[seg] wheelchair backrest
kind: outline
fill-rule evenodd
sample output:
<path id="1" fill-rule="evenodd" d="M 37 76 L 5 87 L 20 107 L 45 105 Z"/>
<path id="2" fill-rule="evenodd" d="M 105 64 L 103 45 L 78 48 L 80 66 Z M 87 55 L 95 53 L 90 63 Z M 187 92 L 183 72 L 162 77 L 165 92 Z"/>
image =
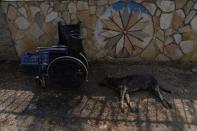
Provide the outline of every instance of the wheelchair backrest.
<path id="1" fill-rule="evenodd" d="M 80 23 L 76 24 L 68 25 L 62 25 L 62 24 L 60 21 L 58 24 L 58 29 L 59 41 L 58 45 L 63 45 L 67 46 L 67 47 L 70 52 L 74 51 L 79 52 L 84 52 L 82 45 L 81 33 L 80 28 Z"/>

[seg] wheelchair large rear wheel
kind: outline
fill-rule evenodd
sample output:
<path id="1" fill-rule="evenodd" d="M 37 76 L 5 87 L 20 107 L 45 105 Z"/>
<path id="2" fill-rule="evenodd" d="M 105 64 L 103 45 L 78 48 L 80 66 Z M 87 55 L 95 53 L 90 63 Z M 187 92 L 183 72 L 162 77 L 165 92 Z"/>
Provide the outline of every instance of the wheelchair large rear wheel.
<path id="1" fill-rule="evenodd" d="M 75 57 L 69 56 L 63 56 L 55 59 L 50 63 L 47 69 L 47 71 L 48 77 L 50 81 L 62 86 L 67 87 L 80 87 L 81 84 L 86 80 L 87 80 L 88 72 L 86 63 L 82 62 L 83 61 Z"/>

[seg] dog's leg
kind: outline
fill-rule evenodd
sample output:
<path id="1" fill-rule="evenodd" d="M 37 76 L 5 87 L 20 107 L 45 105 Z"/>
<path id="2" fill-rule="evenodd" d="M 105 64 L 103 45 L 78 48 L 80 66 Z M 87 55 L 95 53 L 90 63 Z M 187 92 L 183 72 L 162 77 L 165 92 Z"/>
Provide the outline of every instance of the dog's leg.
<path id="1" fill-rule="evenodd" d="M 163 88 L 164 87 L 159 86 L 159 88 L 163 91 L 167 93 L 173 93 L 171 91 Z"/>
<path id="2" fill-rule="evenodd" d="M 127 90 L 126 86 L 124 86 L 120 87 L 121 102 L 120 100 L 121 104 L 120 102 L 121 105 L 120 105 L 122 112 L 124 109 L 124 98 Z"/>
<path id="3" fill-rule="evenodd" d="M 138 111 L 135 104 L 133 102 L 133 105 L 130 99 L 130 97 L 128 93 L 125 94 L 125 95 L 127 103 L 132 113 L 137 112 L 138 112 Z"/>
<path id="4" fill-rule="evenodd" d="M 157 87 L 155 89 L 156 94 L 159 99 L 160 99 L 163 106 L 167 108 L 171 108 L 171 104 L 165 99 L 163 97 L 160 91 L 159 85 L 157 85 Z"/>
<path id="5" fill-rule="evenodd" d="M 163 101 L 164 99 L 160 92 L 160 89 L 158 85 L 155 89 L 158 94 L 160 99 Z"/>

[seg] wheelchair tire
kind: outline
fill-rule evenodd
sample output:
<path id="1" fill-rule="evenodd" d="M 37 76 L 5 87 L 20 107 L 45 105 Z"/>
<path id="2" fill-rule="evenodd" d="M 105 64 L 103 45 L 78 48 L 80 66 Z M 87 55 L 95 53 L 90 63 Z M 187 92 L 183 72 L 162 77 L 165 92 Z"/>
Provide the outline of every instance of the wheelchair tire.
<path id="1" fill-rule="evenodd" d="M 64 86 L 65 87 L 80 87 L 81 84 L 86 80 L 87 80 L 88 74 L 87 65 L 86 61 L 83 56 L 79 57 L 69 56 L 60 56 L 62 57 L 58 57 L 49 63 L 51 64 L 48 65 L 47 72 L 49 80 L 53 82 Z"/>

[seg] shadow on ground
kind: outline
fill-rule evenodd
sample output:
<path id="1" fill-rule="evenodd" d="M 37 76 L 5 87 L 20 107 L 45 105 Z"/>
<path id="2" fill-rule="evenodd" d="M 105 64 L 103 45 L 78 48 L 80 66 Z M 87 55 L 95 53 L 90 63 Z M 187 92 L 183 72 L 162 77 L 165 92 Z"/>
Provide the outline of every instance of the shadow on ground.
<path id="1" fill-rule="evenodd" d="M 191 65 L 185 65 L 182 67 L 179 65 L 135 65 L 121 64 L 123 65 L 115 64 L 91 64 L 89 71 L 90 71 L 89 82 L 84 84 L 81 89 L 52 89 L 53 87 L 46 89 L 37 88 L 33 76 L 22 73 L 17 63 L 4 63 L 6 62 L 0 64 L 1 71 L 0 86 L 0 129 L 3 130 L 70 130 L 120 130 L 136 130 L 140 131 L 147 130 L 180 130 L 197 130 L 197 76 L 196 76 L 190 72 Z M 132 96 L 132 100 L 136 103 L 140 113 L 131 113 L 127 107 L 124 113 L 120 110 L 118 96 L 115 92 L 107 88 L 98 86 L 98 82 L 107 75 L 123 76 L 127 74 L 137 74 L 145 73 L 152 74 L 159 80 L 161 85 L 167 89 L 172 90 L 173 94 L 166 96 L 173 105 L 173 110 L 168 110 L 162 107 L 161 103 L 148 93 L 144 92 L 140 92 Z"/>

